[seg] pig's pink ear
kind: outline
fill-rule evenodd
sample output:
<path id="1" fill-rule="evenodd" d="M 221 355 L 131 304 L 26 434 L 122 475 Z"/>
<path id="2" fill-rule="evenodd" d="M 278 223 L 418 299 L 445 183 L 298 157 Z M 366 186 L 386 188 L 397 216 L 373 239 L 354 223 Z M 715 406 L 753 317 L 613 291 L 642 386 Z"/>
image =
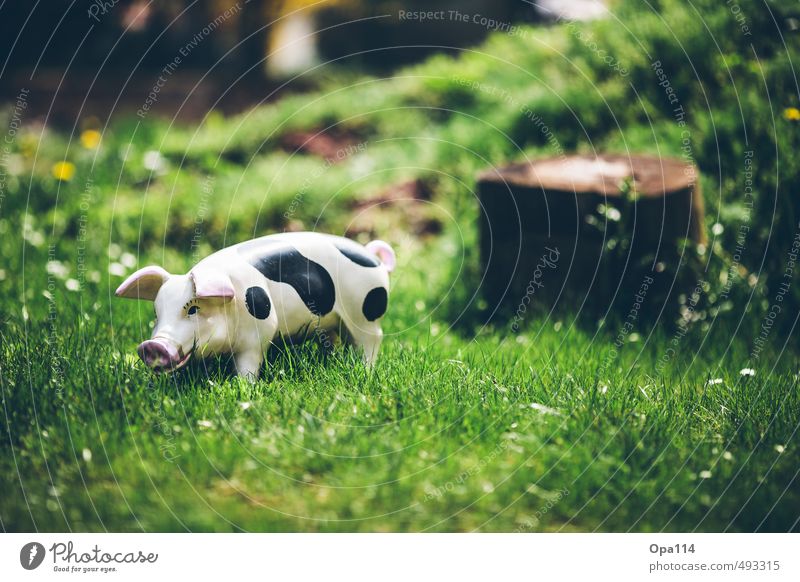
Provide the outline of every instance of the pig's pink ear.
<path id="1" fill-rule="evenodd" d="M 235 295 L 233 284 L 229 276 L 220 270 L 207 267 L 200 267 L 191 271 L 189 275 L 193 282 L 195 289 L 195 294 L 197 298 L 222 298 L 225 300 L 231 300 Z"/>
<path id="2" fill-rule="evenodd" d="M 128 277 L 115 291 L 116 296 L 120 297 L 153 301 L 162 285 L 171 276 L 166 270 L 159 266 L 147 266 L 137 271 Z"/>

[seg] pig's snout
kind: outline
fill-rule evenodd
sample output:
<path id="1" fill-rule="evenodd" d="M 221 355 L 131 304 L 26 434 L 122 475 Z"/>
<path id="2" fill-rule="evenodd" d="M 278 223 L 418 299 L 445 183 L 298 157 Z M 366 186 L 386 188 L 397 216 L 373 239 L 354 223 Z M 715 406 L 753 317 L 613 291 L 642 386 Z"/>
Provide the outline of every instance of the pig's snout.
<path id="1" fill-rule="evenodd" d="M 159 371 L 169 370 L 176 367 L 182 360 L 179 350 L 165 340 L 157 339 L 150 339 L 140 344 L 137 350 L 140 357 L 145 364 L 149 367 Z"/>

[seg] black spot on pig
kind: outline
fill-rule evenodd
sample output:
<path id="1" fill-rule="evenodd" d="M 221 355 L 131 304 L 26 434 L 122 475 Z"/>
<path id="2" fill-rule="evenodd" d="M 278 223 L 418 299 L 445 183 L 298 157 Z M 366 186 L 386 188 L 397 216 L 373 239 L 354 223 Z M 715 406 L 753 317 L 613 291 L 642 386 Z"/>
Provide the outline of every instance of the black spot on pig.
<path id="1" fill-rule="evenodd" d="M 386 289 L 382 287 L 377 287 L 368 292 L 363 302 L 362 311 L 365 317 L 369 321 L 374 321 L 381 317 L 386 312 L 388 301 L 388 294 Z"/>
<path id="2" fill-rule="evenodd" d="M 327 270 L 321 265 L 305 257 L 295 248 L 287 244 L 283 244 L 269 249 L 256 256 L 251 256 L 249 260 L 252 265 L 268 279 L 290 285 L 298 294 L 303 302 L 313 314 L 321 316 L 325 315 L 331 311 L 335 303 L 335 290 L 333 281 Z"/>
<path id="3" fill-rule="evenodd" d="M 343 238 L 342 240 L 336 242 L 334 246 L 346 257 L 355 264 L 365 267 L 376 267 L 380 265 L 378 259 L 370 254 L 358 244 Z"/>
<path id="4" fill-rule="evenodd" d="M 248 312 L 255 318 L 263 320 L 269 317 L 271 310 L 271 302 L 265 290 L 260 287 L 255 286 L 247 289 L 245 293 L 245 301 Z"/>

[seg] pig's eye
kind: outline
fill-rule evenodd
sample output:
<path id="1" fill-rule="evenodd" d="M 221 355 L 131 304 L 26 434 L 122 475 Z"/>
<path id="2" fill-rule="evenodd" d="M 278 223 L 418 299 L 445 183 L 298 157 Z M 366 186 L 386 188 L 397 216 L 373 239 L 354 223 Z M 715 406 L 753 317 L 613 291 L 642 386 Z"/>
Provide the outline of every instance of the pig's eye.
<path id="1" fill-rule="evenodd" d="M 199 308 L 197 305 L 193 305 L 188 308 L 187 315 L 191 316 L 196 314 L 199 310 Z"/>

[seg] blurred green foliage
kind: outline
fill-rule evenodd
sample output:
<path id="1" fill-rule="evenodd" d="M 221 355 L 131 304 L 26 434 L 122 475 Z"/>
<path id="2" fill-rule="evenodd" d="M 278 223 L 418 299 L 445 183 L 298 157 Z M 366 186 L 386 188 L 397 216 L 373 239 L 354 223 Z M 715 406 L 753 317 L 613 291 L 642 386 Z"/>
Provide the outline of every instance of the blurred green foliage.
<path id="1" fill-rule="evenodd" d="M 775 296 L 798 225 L 796 137 L 800 106 L 792 58 L 799 52 L 790 5 L 741 0 L 750 35 L 727 3 L 625 0 L 607 20 L 492 35 L 484 45 L 456 56 L 438 56 L 386 78 L 345 76 L 345 85 L 328 69 L 316 93 L 292 96 L 228 119 L 212 111 L 197 127 L 135 117 L 59 133 L 25 118 L 4 154 L 0 225 L 0 389 L 3 396 L 0 517 L 4 528 L 14 530 L 368 530 L 440 530 L 785 531 L 797 527 L 798 353 L 775 333 L 756 367 L 751 342 Z M 518 335 L 498 325 L 465 337 L 449 326 L 474 296 L 477 279 L 475 173 L 492 165 L 572 151 L 605 151 L 684 156 L 684 129 L 690 132 L 690 153 L 702 172 L 710 242 L 705 250 L 687 246 L 682 277 L 707 281 L 693 313 L 673 335 L 662 326 L 627 334 L 616 346 L 617 327 L 586 331 L 568 318 L 531 317 Z M 388 200 L 386 216 L 368 215 L 367 232 L 393 242 L 398 253 L 383 354 L 374 374 L 367 374 L 350 352 L 327 355 L 313 345 L 278 353 L 255 386 L 230 378 L 221 362 L 197 363 L 178 375 L 154 377 L 137 362 L 132 348 L 151 332 L 152 305 L 113 300 L 112 289 L 135 267 L 156 262 L 177 273 L 188 269 L 199 257 L 226 244 L 289 227 L 344 232 L 365 212 L 360 203 L 417 178 L 431 197 L 413 204 Z M 336 165 L 286 146 L 287 135 L 322 130 L 364 145 Z M 443 225 L 443 234 L 417 236 L 408 227 L 419 207 Z M 651 65 L 659 61 L 686 114 L 683 129 Z M 551 493 L 566 487 L 570 495 L 535 523 L 531 520 Z M 800 290 L 792 286 L 779 325 L 791 325 Z M 98 148 L 85 147 L 80 136 L 92 128 L 103 132 Z M 753 209 L 747 207 L 745 162 L 752 159 Z M 551 140 L 531 121 L 534 114 L 552 131 Z M 597 51 L 604 50 L 627 72 L 609 66 Z M 747 228 L 742 252 L 736 251 L 742 226 Z M 71 171 L 53 172 L 65 160 Z"/>
<path id="2" fill-rule="evenodd" d="M 343 86 L 331 66 L 319 77 L 317 93 L 291 96 L 228 119 L 213 111 L 197 126 L 176 125 L 160 119 L 126 119 L 102 128 L 103 140 L 98 150 L 87 151 L 78 144 L 79 127 L 73 137 L 29 127 L 13 144 L 18 169 L 7 183 L 3 214 L 6 230 L 21 228 L 22 212 L 27 206 L 29 227 L 52 228 L 52 239 L 68 246 L 81 218 L 104 234 L 92 241 L 99 246 L 112 242 L 144 252 L 185 257 L 200 219 L 199 249 L 206 252 L 228 243 L 292 226 L 344 232 L 352 217 L 352 205 L 407 179 L 422 178 L 430 185 L 445 228 L 445 241 L 465 254 L 468 275 L 458 301 L 468 300 L 477 281 L 475 173 L 488 166 L 564 152 L 632 152 L 684 157 L 700 166 L 707 213 L 708 248 L 682 247 L 683 263 L 670 266 L 688 287 L 702 277 L 707 287 L 700 306 L 713 316 L 741 301 L 765 310 L 784 278 L 788 254 L 800 227 L 797 148 L 798 121 L 785 112 L 800 104 L 793 60 L 798 51 L 798 34 L 793 30 L 795 9 L 785 3 L 743 0 L 736 5 L 705 0 L 695 2 L 626 0 L 615 3 L 612 15 L 596 22 L 520 29 L 514 34 L 495 33 L 481 46 L 455 56 L 439 55 L 385 78 L 344 76 L 349 82 Z M 287 134 L 300 131 L 338 132 L 365 147 L 336 166 L 281 146 Z M 57 182 L 52 176 L 51 165 L 65 158 L 78 168 L 71 182 Z M 81 194 L 91 186 L 92 203 L 88 213 L 79 211 Z M 388 226 L 396 231 L 375 233 L 387 238 L 407 238 L 401 224 Z M 676 100 L 671 101 L 655 70 L 654 62 L 662 69 Z M 549 139 L 532 120 L 535 115 L 553 134 Z M 800 286 L 790 291 L 792 306 L 800 304 Z"/>

